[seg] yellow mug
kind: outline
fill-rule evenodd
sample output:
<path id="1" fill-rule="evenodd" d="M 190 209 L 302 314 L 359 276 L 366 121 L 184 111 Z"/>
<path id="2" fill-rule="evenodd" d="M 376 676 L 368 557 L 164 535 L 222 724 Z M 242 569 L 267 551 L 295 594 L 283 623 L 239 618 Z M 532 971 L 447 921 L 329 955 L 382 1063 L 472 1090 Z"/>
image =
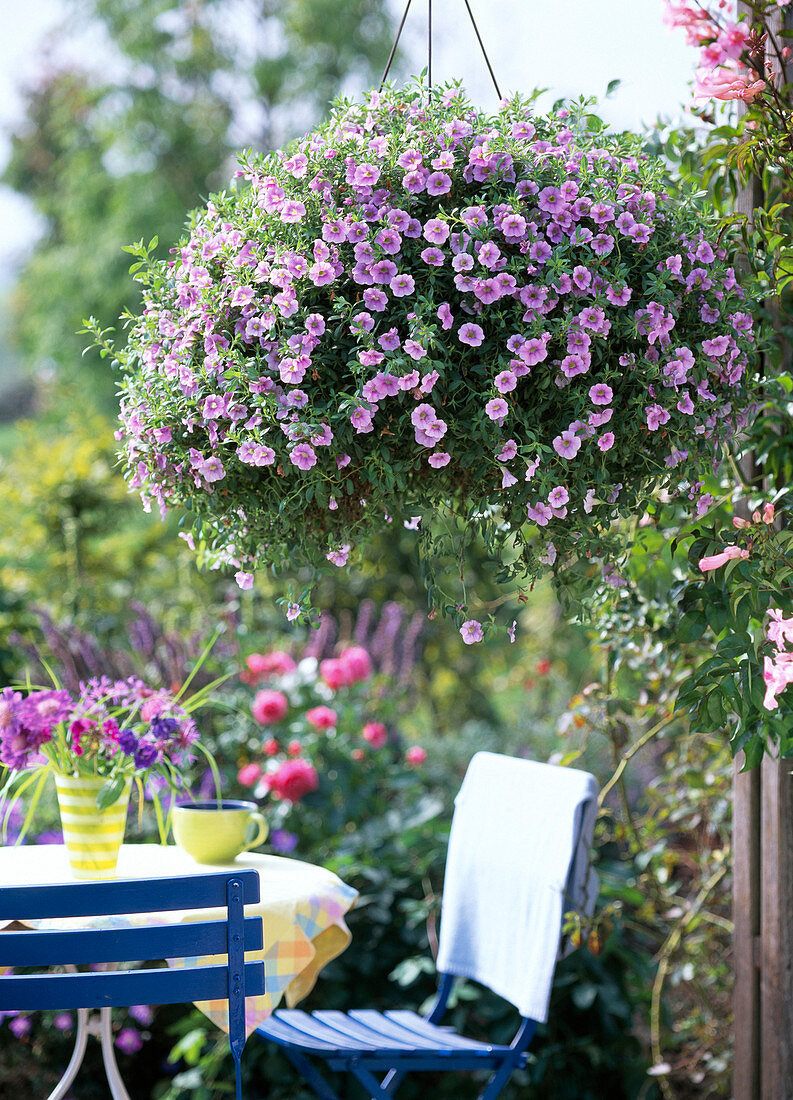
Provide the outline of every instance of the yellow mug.
<path id="1" fill-rule="evenodd" d="M 232 862 L 236 856 L 263 843 L 268 833 L 268 824 L 254 802 L 230 800 L 182 803 L 175 807 L 173 815 L 173 833 L 177 844 L 197 862 L 203 864 L 222 864 Z M 255 831 L 253 837 L 250 830 L 253 825 Z"/>

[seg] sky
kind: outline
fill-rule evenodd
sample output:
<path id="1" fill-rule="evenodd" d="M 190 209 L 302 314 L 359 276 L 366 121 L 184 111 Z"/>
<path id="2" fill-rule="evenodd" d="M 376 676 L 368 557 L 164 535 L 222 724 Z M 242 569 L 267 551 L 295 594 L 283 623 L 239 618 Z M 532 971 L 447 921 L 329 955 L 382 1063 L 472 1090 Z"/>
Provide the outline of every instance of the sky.
<path id="1" fill-rule="evenodd" d="M 652 124 L 659 115 L 679 119 L 693 71 L 694 54 L 680 33 L 661 25 L 662 0 L 469 0 L 502 93 L 547 88 L 551 97 L 587 95 L 602 99 L 610 80 L 622 81 L 614 97 L 600 104 L 600 113 L 616 127 L 638 129 Z M 47 36 L 56 40 L 69 9 L 68 0 L 0 0 L 4 32 L 0 37 L 0 166 L 8 159 L 8 131 L 19 122 L 21 113 L 19 89 L 41 72 Z M 433 0 L 433 81 L 462 77 L 472 100 L 490 109 L 498 102 L 462 0 Z M 37 233 L 37 224 L 29 203 L 0 186 L 0 277 L 8 278 Z M 426 63 L 428 0 L 412 0 L 402 40 L 418 72 Z M 84 59 L 95 65 L 96 50 L 83 43 Z M 404 0 L 388 0 L 399 18 L 404 10 Z M 69 52 L 79 58 L 81 51 L 79 36 Z M 330 14 L 334 5 L 345 0 L 327 0 Z"/>

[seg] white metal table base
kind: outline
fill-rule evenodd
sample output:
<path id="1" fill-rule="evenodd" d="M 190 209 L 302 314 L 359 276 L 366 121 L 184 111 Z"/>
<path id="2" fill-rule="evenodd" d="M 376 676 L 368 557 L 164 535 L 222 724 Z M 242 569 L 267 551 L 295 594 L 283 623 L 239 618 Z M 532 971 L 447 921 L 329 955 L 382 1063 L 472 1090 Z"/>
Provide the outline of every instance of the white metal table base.
<path id="1" fill-rule="evenodd" d="M 113 1100 L 130 1100 L 115 1059 L 112 1030 L 112 1009 L 104 1006 L 100 1011 L 99 1034 L 106 1076 Z M 47 1100 L 63 1100 L 77 1075 L 84 1058 L 89 1032 L 89 1010 L 81 1007 L 77 1012 L 77 1024 L 74 1049 L 69 1063 L 61 1079 L 53 1091 L 48 1095 Z M 76 968 L 68 964 L 64 969 L 76 972 Z"/>

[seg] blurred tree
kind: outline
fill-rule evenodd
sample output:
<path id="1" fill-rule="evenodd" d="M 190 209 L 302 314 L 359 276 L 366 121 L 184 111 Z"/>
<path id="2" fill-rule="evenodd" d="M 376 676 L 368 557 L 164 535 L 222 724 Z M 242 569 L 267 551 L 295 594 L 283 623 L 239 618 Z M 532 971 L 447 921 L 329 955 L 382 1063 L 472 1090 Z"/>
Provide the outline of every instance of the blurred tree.
<path id="1" fill-rule="evenodd" d="M 77 335 L 82 318 L 92 314 L 112 326 L 126 304 L 135 309 L 137 291 L 127 274 L 129 259 L 121 247 L 135 239 L 159 236 L 163 249 L 178 239 L 187 211 L 229 175 L 232 148 L 245 143 L 268 149 L 314 123 L 336 94 L 368 85 L 384 62 L 393 32 L 386 0 L 351 0 L 333 7 L 331 19 L 326 0 L 70 0 L 72 37 L 99 43 L 96 67 L 63 66 L 49 58 L 37 82 L 25 91 L 25 118 L 11 137 L 11 156 L 2 176 L 3 183 L 31 199 L 43 220 L 44 232 L 33 248 L 12 295 L 12 334 L 23 360 L 34 368 L 47 365 L 70 377 L 78 372 L 85 339 Z M 85 360 L 98 396 L 109 403 L 114 388 L 107 367 L 92 355 Z"/>

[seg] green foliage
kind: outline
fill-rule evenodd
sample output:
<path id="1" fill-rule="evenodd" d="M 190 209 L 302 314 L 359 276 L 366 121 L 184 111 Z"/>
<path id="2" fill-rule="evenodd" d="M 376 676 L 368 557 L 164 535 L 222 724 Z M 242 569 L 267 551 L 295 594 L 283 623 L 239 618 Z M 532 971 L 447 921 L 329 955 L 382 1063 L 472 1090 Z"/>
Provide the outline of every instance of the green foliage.
<path id="1" fill-rule="evenodd" d="M 218 595 L 218 578 L 197 576 L 176 536 L 176 524 L 161 524 L 141 514 L 127 494 L 116 468 L 114 425 L 88 401 L 79 401 L 77 390 L 57 388 L 48 395 L 48 411 L 37 421 L 20 422 L 14 428 L 14 442 L 0 468 L 0 492 L 4 505 L 4 520 L 0 530 L 0 590 L 6 593 L 6 607 L 0 606 L 0 621 L 5 625 L 4 636 L 12 625 L 33 638 L 27 606 L 45 608 L 57 619 L 67 618 L 102 632 L 118 629 L 128 600 L 168 596 L 172 606 L 211 602 Z"/>
<path id="2" fill-rule="evenodd" d="M 44 232 L 24 266 L 12 296 L 13 334 L 23 359 L 35 366 L 54 365 L 67 376 L 76 377 L 85 341 L 76 335 L 82 318 L 92 313 L 105 325 L 115 324 L 126 305 L 137 305 L 121 247 L 129 241 L 158 234 L 163 241 L 176 239 L 186 210 L 217 184 L 241 132 L 260 149 L 266 149 L 313 122 L 351 75 L 368 85 L 385 60 L 392 19 L 383 0 L 353 0 L 340 6 L 328 21 L 326 4 L 315 0 L 261 1 L 248 16 L 229 0 L 189 4 L 179 0 L 71 0 L 70 19 L 75 35 L 87 28 L 103 40 L 113 78 L 100 82 L 88 71 L 57 61 L 24 94 L 25 119 L 11 137 L 11 154 L 2 182 L 32 200 L 44 223 Z M 92 354 L 86 360 L 94 386 L 107 403 L 112 399 L 114 379 Z"/>

